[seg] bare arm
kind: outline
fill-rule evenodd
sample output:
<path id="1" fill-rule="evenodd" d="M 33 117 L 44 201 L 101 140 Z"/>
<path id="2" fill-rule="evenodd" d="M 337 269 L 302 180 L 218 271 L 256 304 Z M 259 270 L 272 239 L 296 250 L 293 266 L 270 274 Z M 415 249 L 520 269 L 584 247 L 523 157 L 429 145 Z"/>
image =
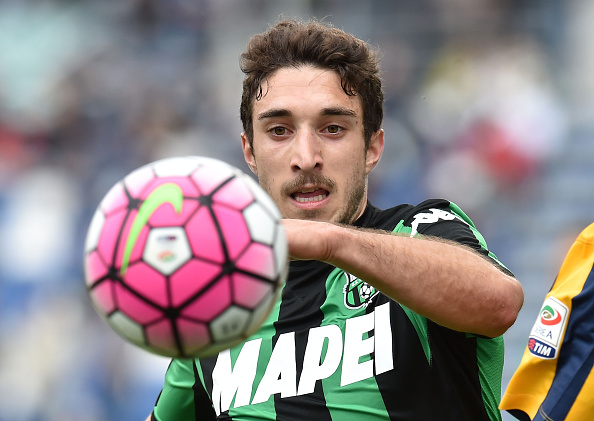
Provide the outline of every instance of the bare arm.
<path id="1" fill-rule="evenodd" d="M 419 314 L 441 325 L 459 331 L 494 337 L 503 334 L 515 321 L 523 302 L 523 291 L 519 282 L 501 271 L 485 258 L 467 247 L 443 240 L 412 238 L 388 234 L 382 231 L 362 230 L 328 223 L 299 220 L 283 220 L 289 243 L 289 254 L 295 260 L 321 260 L 340 268 L 364 280 L 395 300 Z"/>

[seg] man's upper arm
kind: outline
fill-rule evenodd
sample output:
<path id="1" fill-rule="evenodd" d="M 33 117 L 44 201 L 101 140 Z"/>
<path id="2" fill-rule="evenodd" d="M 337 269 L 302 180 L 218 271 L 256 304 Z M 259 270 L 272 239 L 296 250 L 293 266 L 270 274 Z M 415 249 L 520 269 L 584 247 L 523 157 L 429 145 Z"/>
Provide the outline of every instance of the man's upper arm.
<path id="1" fill-rule="evenodd" d="M 491 261 L 506 274 L 513 276 L 511 272 L 497 257 L 493 252 L 489 250 L 486 242 L 483 236 L 476 228 L 471 220 L 455 205 L 450 203 L 450 207 L 436 207 L 423 210 L 413 215 L 408 222 L 413 227 L 413 234 L 418 234 L 440 238 L 453 241 L 471 248 Z"/>

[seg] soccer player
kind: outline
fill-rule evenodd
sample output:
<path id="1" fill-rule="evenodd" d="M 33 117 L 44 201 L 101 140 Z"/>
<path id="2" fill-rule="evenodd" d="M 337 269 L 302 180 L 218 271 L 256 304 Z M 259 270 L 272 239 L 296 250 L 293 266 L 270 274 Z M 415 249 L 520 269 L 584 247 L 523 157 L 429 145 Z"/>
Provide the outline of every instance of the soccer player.
<path id="1" fill-rule="evenodd" d="M 546 296 L 536 321 L 530 333 L 527 346 L 520 364 L 513 376 L 503 397 L 500 407 L 519 419 L 525 421 L 536 420 L 540 421 L 549 420 L 580 421 L 594 419 L 594 269 L 594 223 L 581 232 L 567 254 L 552 288 Z"/>
<path id="2" fill-rule="evenodd" d="M 291 258 L 289 277 L 281 297 L 261 329 L 241 345 L 201 360 L 172 360 L 165 376 L 165 384 L 149 419 L 161 421 L 182 420 L 436 420 L 498 420 L 503 358 L 503 334 L 515 321 L 524 299 L 521 285 L 488 249 L 484 240 L 471 221 L 456 205 L 446 200 L 428 200 L 418 205 L 399 205 L 383 211 L 373 206 L 367 199 L 367 178 L 381 157 L 384 148 L 383 97 L 376 53 L 364 42 L 328 24 L 288 20 L 252 37 L 240 61 L 245 76 L 240 111 L 244 131 L 241 136 L 245 161 L 282 212 Z"/>

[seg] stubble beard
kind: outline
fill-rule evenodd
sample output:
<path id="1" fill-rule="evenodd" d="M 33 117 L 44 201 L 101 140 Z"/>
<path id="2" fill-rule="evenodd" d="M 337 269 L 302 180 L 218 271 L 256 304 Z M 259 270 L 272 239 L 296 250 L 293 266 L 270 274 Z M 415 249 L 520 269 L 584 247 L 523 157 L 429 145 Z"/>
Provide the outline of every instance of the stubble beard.
<path id="1" fill-rule="evenodd" d="M 356 177 L 354 176 L 348 186 L 347 199 L 345 206 L 332 218 L 331 222 L 350 225 L 358 218 L 364 209 L 366 204 L 364 202 L 366 190 L 366 177 Z"/>

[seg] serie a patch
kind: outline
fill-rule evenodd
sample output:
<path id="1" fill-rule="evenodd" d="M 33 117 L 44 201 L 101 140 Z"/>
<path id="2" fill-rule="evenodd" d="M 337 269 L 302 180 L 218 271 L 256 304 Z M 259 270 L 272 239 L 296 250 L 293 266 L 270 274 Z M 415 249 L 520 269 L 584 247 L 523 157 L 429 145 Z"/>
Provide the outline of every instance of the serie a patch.
<path id="1" fill-rule="evenodd" d="M 531 331 L 528 342 L 528 349 L 534 356 L 544 359 L 553 359 L 557 357 L 560 345 L 564 335 L 568 317 L 569 311 L 568 307 L 563 303 L 554 297 L 551 296 L 546 298 Z"/>

